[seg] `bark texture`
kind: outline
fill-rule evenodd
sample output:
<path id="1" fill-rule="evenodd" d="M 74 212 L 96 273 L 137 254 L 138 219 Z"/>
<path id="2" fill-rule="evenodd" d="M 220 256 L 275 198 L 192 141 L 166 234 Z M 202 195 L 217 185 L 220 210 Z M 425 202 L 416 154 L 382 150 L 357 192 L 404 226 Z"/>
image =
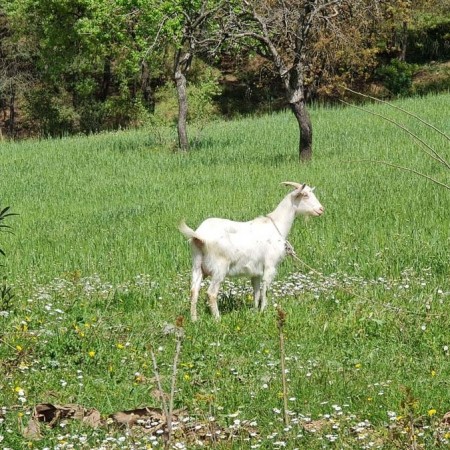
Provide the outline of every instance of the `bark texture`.
<path id="1" fill-rule="evenodd" d="M 300 132 L 299 147 L 299 161 L 307 161 L 311 160 L 312 156 L 312 144 L 313 140 L 312 125 L 308 111 L 304 100 L 303 99 L 295 103 L 290 104 L 292 111 L 298 123 Z"/>

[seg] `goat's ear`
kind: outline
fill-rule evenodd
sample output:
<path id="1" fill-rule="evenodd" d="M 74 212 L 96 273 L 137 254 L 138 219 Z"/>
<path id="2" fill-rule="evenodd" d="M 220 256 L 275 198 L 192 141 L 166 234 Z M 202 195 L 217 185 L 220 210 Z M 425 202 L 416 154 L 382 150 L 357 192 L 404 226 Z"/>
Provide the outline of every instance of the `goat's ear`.
<path id="1" fill-rule="evenodd" d="M 300 186 L 292 192 L 292 195 L 296 198 L 301 196 L 305 194 L 304 193 L 303 191 L 306 185 L 307 184 L 304 184 Z"/>
<path id="2" fill-rule="evenodd" d="M 295 188 L 296 189 L 302 188 L 302 190 L 305 186 L 305 184 L 302 184 L 294 182 L 285 181 L 285 182 L 280 183 L 287 186 L 291 186 Z"/>

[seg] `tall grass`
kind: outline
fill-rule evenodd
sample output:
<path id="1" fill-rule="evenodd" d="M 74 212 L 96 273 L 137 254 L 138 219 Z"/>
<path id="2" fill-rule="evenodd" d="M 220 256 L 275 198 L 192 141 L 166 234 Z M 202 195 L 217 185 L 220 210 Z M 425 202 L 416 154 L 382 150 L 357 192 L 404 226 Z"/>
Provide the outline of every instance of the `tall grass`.
<path id="1" fill-rule="evenodd" d="M 6 264 L 13 277 L 26 273 L 52 277 L 65 271 L 78 269 L 87 274 L 98 273 L 110 279 L 118 279 L 142 272 L 169 277 L 188 267 L 187 250 L 175 227 L 182 217 L 194 226 L 206 216 L 225 216 L 241 220 L 269 212 L 285 192 L 278 183 L 291 179 L 315 185 L 327 212 L 323 220 L 299 225 L 293 231 L 292 240 L 299 252 L 312 264 L 326 271 L 343 269 L 368 275 L 397 274 L 405 267 L 435 267 L 441 270 L 446 261 L 445 246 L 448 242 L 446 193 L 437 186 L 403 172 L 357 160 L 370 158 L 400 163 L 448 180 L 448 172 L 424 154 L 411 138 L 389 123 L 350 109 L 319 109 L 313 111 L 315 138 L 315 157 L 311 165 L 298 165 L 295 151 L 297 136 L 296 126 L 290 114 L 286 113 L 232 122 L 217 122 L 204 130 L 199 146 L 188 156 L 173 154 L 155 146 L 151 130 L 36 142 L 2 144 L 0 151 L 2 166 L 2 202 L 11 206 L 22 215 L 15 223 L 15 235 L 8 238 L 6 244 L 12 248 Z M 405 101 L 403 105 L 445 130 L 449 125 L 444 113 L 447 95 Z M 401 120 L 439 151 L 448 153 L 445 142 L 430 130 L 403 116 Z M 376 105 L 376 110 L 392 115 L 385 107 Z"/>
<path id="2" fill-rule="evenodd" d="M 147 343 L 158 349 L 163 369 L 169 367 L 175 344 L 158 332 L 164 323 L 188 312 L 189 248 L 175 227 L 182 218 L 193 227 L 209 215 L 244 220 L 270 212 L 286 192 L 280 181 L 298 181 L 317 186 L 317 195 L 326 210 L 322 218 L 297 221 L 289 238 L 302 260 L 322 274 L 313 273 L 289 259 L 283 263 L 271 296 L 287 313 L 285 333 L 292 428 L 285 430 L 276 409 L 281 407 L 278 346 L 275 310 L 259 315 L 249 309 L 247 283 L 238 281 L 226 284 L 219 308 L 225 313 L 218 324 L 201 307 L 199 324 L 186 324 L 176 405 L 203 417 L 214 415 L 220 423 L 233 424 L 234 417 L 256 420 L 260 437 L 245 441 L 233 437 L 228 447 L 246 448 L 251 444 L 272 449 L 276 431 L 291 448 L 321 448 L 325 442 L 358 447 L 359 432 L 349 431 L 360 421 L 369 420 L 371 432 L 360 442 L 394 447 L 408 443 L 408 433 L 386 413 L 392 411 L 400 418 L 409 400 L 402 386 L 410 388 L 418 400 L 415 412 L 422 422 L 435 420 L 426 412 L 435 408 L 440 416 L 450 408 L 447 398 L 450 372 L 448 326 L 450 192 L 408 172 L 360 161 L 378 159 L 411 167 L 449 184 L 449 171 L 427 156 L 413 140 L 391 124 L 353 109 L 342 108 L 313 108 L 315 156 L 310 164 L 297 164 L 297 127 L 289 112 L 211 124 L 201 130 L 200 138 L 188 156 L 168 151 L 173 135 L 169 130 L 140 130 L 54 140 L 0 144 L 0 202 L 21 215 L 10 219 L 14 234 L 3 234 L 1 244 L 7 255 L 1 270 L 15 290 L 14 308 L 0 316 L 0 407 L 6 406 L 5 420 L 0 421 L 0 433 L 13 449 L 24 445 L 16 415 L 29 412 L 29 405 L 44 401 L 75 402 L 110 413 L 119 409 L 158 403 L 150 394 L 155 385 Z M 399 104 L 449 133 L 450 117 L 445 113 L 450 95 L 402 100 Z M 402 122 L 449 160 L 448 142 L 427 127 L 381 104 L 367 107 Z M 82 428 L 76 432 L 87 435 L 86 448 L 96 448 L 104 437 Z M 47 430 L 42 446 L 58 446 L 58 430 Z M 437 437 L 426 431 L 420 439 L 430 446 Z M 317 435 L 301 429 L 306 423 L 316 424 Z M 19 386 L 27 399 L 17 410 Z M 118 448 L 133 448 L 128 440 Z"/>

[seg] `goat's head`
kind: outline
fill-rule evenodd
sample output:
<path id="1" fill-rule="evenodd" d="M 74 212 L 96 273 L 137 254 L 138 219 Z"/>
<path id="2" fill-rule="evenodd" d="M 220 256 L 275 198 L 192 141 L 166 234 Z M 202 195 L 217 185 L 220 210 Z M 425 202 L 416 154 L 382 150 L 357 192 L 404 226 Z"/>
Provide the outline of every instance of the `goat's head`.
<path id="1" fill-rule="evenodd" d="M 284 185 L 293 186 L 295 189 L 290 193 L 291 197 L 293 206 L 294 206 L 296 215 L 315 216 L 319 216 L 323 214 L 324 208 L 319 201 L 313 192 L 315 188 L 311 188 L 311 187 L 305 184 L 301 184 L 294 182 L 283 182 Z"/>

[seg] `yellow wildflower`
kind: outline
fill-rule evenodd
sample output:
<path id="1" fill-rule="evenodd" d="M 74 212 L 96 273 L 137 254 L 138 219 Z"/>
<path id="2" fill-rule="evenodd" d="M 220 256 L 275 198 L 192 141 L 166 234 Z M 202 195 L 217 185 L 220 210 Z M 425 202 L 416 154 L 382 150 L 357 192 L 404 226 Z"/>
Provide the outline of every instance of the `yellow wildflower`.
<path id="1" fill-rule="evenodd" d="M 135 375 L 134 380 L 135 378 L 135 382 L 136 384 L 139 383 L 144 383 L 145 381 L 145 377 L 141 374 L 138 372 L 136 372 Z"/>
<path id="2" fill-rule="evenodd" d="M 435 415 L 437 411 L 435 410 L 437 409 L 429 409 L 428 411 L 428 415 L 431 417 Z"/>
<path id="3" fill-rule="evenodd" d="M 92 350 L 88 352 L 89 357 L 93 358 L 95 356 L 96 352 Z"/>

